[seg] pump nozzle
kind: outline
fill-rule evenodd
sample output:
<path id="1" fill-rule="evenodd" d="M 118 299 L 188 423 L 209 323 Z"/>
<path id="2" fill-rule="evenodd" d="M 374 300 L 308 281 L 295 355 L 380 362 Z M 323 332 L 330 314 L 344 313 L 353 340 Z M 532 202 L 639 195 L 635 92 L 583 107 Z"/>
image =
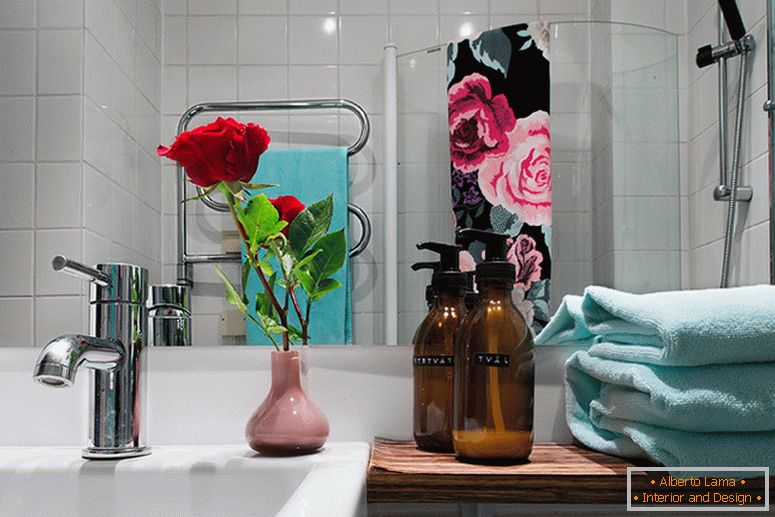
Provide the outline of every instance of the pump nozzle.
<path id="1" fill-rule="evenodd" d="M 411 265 L 411 269 L 414 271 L 419 271 L 424 269 L 428 269 L 434 272 L 438 272 L 440 264 L 439 262 L 418 262 Z"/>
<path id="2" fill-rule="evenodd" d="M 418 250 L 428 250 L 439 254 L 439 271 L 459 271 L 459 254 L 462 249 L 462 246 L 435 242 L 424 242 L 416 245 Z"/>
<path id="3" fill-rule="evenodd" d="M 411 267 L 416 270 L 426 268 L 433 268 L 428 264 L 435 264 L 431 287 L 438 293 L 442 290 L 450 290 L 459 291 L 465 287 L 466 278 L 465 273 L 460 271 L 459 262 L 459 254 L 463 246 L 434 242 L 425 242 L 417 245 L 418 250 L 428 250 L 439 254 L 440 261 L 436 263 L 416 263 Z"/>
<path id="4" fill-rule="evenodd" d="M 418 262 L 411 265 L 411 269 L 414 271 L 419 271 L 425 269 L 433 270 L 434 276 L 439 270 L 440 262 Z M 436 295 L 436 288 L 434 284 L 426 285 L 425 298 L 429 309 L 433 306 Z"/>
<path id="5" fill-rule="evenodd" d="M 473 241 L 479 241 L 485 244 L 485 260 L 490 261 L 506 261 L 506 247 L 509 236 L 505 234 L 471 228 L 466 228 L 458 231 L 456 241 L 460 244 L 467 244 Z"/>
<path id="6" fill-rule="evenodd" d="M 494 232 L 469 228 L 458 230 L 456 239 L 458 243 L 467 244 L 473 241 L 479 241 L 485 243 L 485 252 L 484 261 L 476 266 L 476 276 L 478 284 L 494 283 L 514 285 L 516 275 L 515 265 L 509 262 L 506 258 L 508 235 Z"/>

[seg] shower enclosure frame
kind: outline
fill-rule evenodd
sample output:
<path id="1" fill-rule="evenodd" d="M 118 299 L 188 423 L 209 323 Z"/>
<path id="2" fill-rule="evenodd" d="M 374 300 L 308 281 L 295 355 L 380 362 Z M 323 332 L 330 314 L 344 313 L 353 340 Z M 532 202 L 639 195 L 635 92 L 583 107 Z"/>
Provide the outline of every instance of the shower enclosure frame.
<path id="1" fill-rule="evenodd" d="M 770 247 L 769 265 L 770 275 L 770 283 L 775 285 L 775 46 L 775 0 L 767 0 L 767 37 L 768 99 L 765 103 L 763 109 L 768 112 L 769 140 L 768 144 L 769 162 L 769 205 Z"/>

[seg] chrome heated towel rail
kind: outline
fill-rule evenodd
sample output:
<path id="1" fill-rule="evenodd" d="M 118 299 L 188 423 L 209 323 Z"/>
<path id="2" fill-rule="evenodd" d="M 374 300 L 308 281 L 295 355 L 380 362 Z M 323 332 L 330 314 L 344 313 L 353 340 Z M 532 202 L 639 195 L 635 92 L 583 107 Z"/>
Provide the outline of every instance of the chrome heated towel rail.
<path id="1" fill-rule="evenodd" d="M 369 139 L 370 131 L 370 124 L 367 114 L 357 103 L 344 99 L 315 99 L 313 100 L 206 102 L 193 105 L 181 115 L 177 128 L 177 135 L 185 132 L 193 118 L 201 113 L 216 112 L 222 113 L 233 112 L 257 112 L 261 111 L 342 109 L 350 111 L 358 120 L 361 126 L 361 130 L 357 140 L 346 150 L 349 157 L 361 151 Z M 241 262 L 240 253 L 204 254 L 189 254 L 187 247 L 187 216 L 185 204 L 185 192 L 186 178 L 184 169 L 178 164 L 177 171 L 177 253 L 178 263 L 177 270 L 178 284 L 193 286 L 192 265 L 200 263 Z M 352 258 L 363 252 L 370 242 L 372 233 L 370 220 L 365 212 L 356 205 L 348 203 L 348 211 L 358 219 L 363 227 L 359 241 L 350 250 L 349 254 Z M 229 210 L 225 204 L 206 196 L 201 199 L 210 208 L 221 213 Z M 200 195 L 204 193 L 201 188 L 196 188 Z"/>

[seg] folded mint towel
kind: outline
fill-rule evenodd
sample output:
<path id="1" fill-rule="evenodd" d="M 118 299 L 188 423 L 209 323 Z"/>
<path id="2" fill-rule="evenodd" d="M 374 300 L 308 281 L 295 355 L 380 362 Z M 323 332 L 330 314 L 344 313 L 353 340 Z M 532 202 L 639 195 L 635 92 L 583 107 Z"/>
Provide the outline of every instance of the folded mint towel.
<path id="1" fill-rule="evenodd" d="M 668 368 L 598 359 L 581 350 L 570 357 L 567 364 L 566 379 L 566 418 L 572 434 L 584 445 L 602 452 L 634 459 L 643 458 L 673 467 L 734 466 L 742 467 L 763 466 L 775 467 L 775 418 L 772 414 L 775 397 L 772 388 L 774 365 L 748 365 L 684 368 Z"/>
<path id="2" fill-rule="evenodd" d="M 575 295 L 566 295 L 563 299 L 560 306 L 542 331 L 536 336 L 535 344 L 590 344 L 594 342 L 595 337 L 589 329 L 584 321 L 582 306 L 583 297 Z"/>
<path id="3" fill-rule="evenodd" d="M 263 191 L 270 199 L 282 195 L 293 195 L 307 206 L 333 193 L 334 207 L 330 231 L 343 228 L 348 236 L 348 204 L 349 175 L 347 149 L 342 147 L 271 149 L 261 156 L 258 170 L 253 182 L 280 185 Z M 348 344 L 352 343 L 350 261 L 346 257 L 344 265 L 333 277 L 343 285 L 312 305 L 310 330 L 310 344 Z M 270 344 L 270 342 L 256 326 L 248 322 L 246 328 L 246 344 Z M 260 281 L 254 272 L 248 278 L 248 299 L 252 300 L 261 288 Z M 297 317 L 292 313 L 290 322 L 298 327 Z"/>
<path id="4" fill-rule="evenodd" d="M 593 286 L 586 288 L 580 304 L 574 298 L 566 299 L 547 327 L 536 339 L 538 344 L 582 342 L 591 342 L 590 355 L 611 359 L 654 364 L 684 366 L 775 361 L 775 286 L 762 285 L 735 288 L 663 292 L 637 295 L 602 287 Z"/>
<path id="5" fill-rule="evenodd" d="M 726 432 L 771 431 L 775 429 L 775 363 L 720 365 L 689 367 L 669 367 L 616 361 L 595 357 L 583 350 L 572 355 L 567 363 L 566 379 L 571 395 L 586 404 L 591 418 L 603 417 L 640 422 L 651 425 L 693 432 Z"/>

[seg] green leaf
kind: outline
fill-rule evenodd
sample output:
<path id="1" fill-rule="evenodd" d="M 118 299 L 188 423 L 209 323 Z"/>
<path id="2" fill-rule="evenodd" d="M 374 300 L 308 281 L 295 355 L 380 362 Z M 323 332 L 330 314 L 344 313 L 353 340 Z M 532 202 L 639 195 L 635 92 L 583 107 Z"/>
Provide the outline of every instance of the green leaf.
<path id="1" fill-rule="evenodd" d="M 243 188 L 250 190 L 261 190 L 267 188 L 276 187 L 279 185 L 275 184 L 259 184 L 247 183 L 243 183 Z"/>
<path id="2" fill-rule="evenodd" d="M 342 286 L 341 282 L 332 278 L 328 278 L 321 281 L 318 286 L 314 293 L 310 296 L 313 301 L 317 301 L 318 300 L 327 294 Z"/>
<path id="3" fill-rule="evenodd" d="M 267 261 L 260 258 L 256 257 L 255 261 L 258 266 L 263 273 L 267 276 L 271 276 L 274 272 L 271 264 Z"/>
<path id="4" fill-rule="evenodd" d="M 197 201 L 202 199 L 208 196 L 212 193 L 219 188 L 219 183 L 215 183 L 209 187 L 207 187 L 203 193 L 194 197 L 188 198 L 181 201 L 184 203 L 192 201 Z"/>
<path id="5" fill-rule="evenodd" d="M 277 334 L 282 334 L 287 331 L 285 327 L 280 324 L 275 315 L 264 313 L 266 312 L 257 311 L 256 314 L 261 323 L 266 329 L 269 332 Z M 258 304 L 258 296 L 257 298 L 257 306 Z"/>
<path id="6" fill-rule="evenodd" d="M 244 209 L 237 211 L 237 216 L 241 224 L 242 224 L 249 239 L 251 247 L 254 249 L 263 245 L 269 237 L 277 233 L 284 228 L 287 223 L 280 221 L 279 214 L 276 209 L 263 193 L 250 199 Z"/>
<path id="7" fill-rule="evenodd" d="M 301 340 L 302 338 L 302 334 L 301 330 L 292 325 L 288 325 L 287 328 L 289 338 L 293 340 Z"/>
<path id="8" fill-rule="evenodd" d="M 232 283 L 219 267 L 216 266 L 216 272 L 224 283 L 226 289 L 225 296 L 227 303 L 236 306 L 243 315 L 261 329 L 264 333 L 268 335 L 267 327 L 271 327 L 264 320 L 264 316 L 259 312 L 257 311 L 258 320 L 251 314 L 243 297 L 239 295 L 235 287 Z M 274 324 L 274 320 L 269 319 Z"/>
<path id="9" fill-rule="evenodd" d="M 255 311 L 259 314 L 270 315 L 272 314 L 272 305 L 269 296 L 262 292 L 258 292 L 256 295 Z"/>
<path id="10" fill-rule="evenodd" d="M 272 239 L 269 243 L 270 249 L 277 258 L 280 263 L 283 273 L 283 277 L 289 277 L 294 266 L 294 260 L 292 256 L 284 251 L 285 246 L 281 247 L 277 245 L 277 241 Z"/>
<path id="11" fill-rule="evenodd" d="M 322 250 L 316 249 L 310 252 L 309 252 L 299 261 L 298 261 L 294 267 L 294 272 L 299 270 L 304 267 L 316 257 Z"/>
<path id="12" fill-rule="evenodd" d="M 223 272 L 220 268 L 216 266 L 216 272 L 223 282 L 226 288 L 225 297 L 227 303 L 235 306 L 244 314 L 248 314 L 248 307 L 244 300 L 230 280 Z"/>
<path id="13" fill-rule="evenodd" d="M 343 265 L 347 252 L 346 240 L 343 229 L 341 229 L 323 236 L 313 246 L 320 251 L 309 264 L 309 272 L 316 284 L 320 284 L 325 279 L 337 272 Z"/>
<path id="14" fill-rule="evenodd" d="M 252 266 L 249 260 L 245 260 L 242 264 L 241 275 L 241 285 L 242 287 L 243 299 L 247 300 L 246 289 L 247 289 L 249 274 L 252 268 Z"/>
<path id="15" fill-rule="evenodd" d="M 241 193 L 243 189 L 243 184 L 239 181 L 222 181 L 222 184 L 226 186 L 229 191 L 236 196 Z"/>
<path id="16" fill-rule="evenodd" d="M 328 197 L 305 208 L 302 212 L 298 214 L 289 227 L 289 240 L 292 253 L 298 257 L 302 257 L 311 245 L 325 235 L 330 226 L 333 213 L 333 195 L 329 195 Z"/>
<path id="17" fill-rule="evenodd" d="M 316 283 L 308 271 L 304 269 L 300 269 L 295 272 L 296 279 L 298 279 L 304 290 L 307 295 L 311 295 L 315 291 Z"/>

